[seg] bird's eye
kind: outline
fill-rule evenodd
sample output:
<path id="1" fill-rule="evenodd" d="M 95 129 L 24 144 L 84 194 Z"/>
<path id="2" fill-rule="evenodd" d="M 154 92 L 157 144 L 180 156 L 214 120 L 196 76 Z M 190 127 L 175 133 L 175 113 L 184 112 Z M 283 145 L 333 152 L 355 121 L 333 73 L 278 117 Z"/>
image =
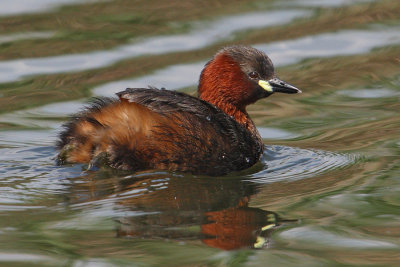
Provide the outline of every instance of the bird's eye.
<path id="1" fill-rule="evenodd" d="M 259 74 L 255 71 L 253 71 L 249 73 L 248 76 L 253 79 L 259 78 Z"/>

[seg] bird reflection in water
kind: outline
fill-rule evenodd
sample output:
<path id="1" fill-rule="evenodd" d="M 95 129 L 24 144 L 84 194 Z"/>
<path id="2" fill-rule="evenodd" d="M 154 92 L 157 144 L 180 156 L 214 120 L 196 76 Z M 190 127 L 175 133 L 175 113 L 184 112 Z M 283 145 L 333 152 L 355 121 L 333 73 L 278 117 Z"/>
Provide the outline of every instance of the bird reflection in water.
<path id="1" fill-rule="evenodd" d="M 226 250 L 231 250 L 245 247 L 258 248 L 268 247 L 270 243 L 269 236 L 272 230 L 282 222 L 276 213 L 256 208 L 249 207 L 250 197 L 256 193 L 256 185 L 237 177 L 223 177 L 201 178 L 188 175 L 182 176 L 165 172 L 136 174 L 123 177 L 115 175 L 111 177 L 103 172 L 90 172 L 83 177 L 79 177 L 80 182 L 74 183 L 69 196 L 72 203 L 111 199 L 116 211 L 123 211 L 126 216 L 119 216 L 122 212 L 116 212 L 117 227 L 116 231 L 118 237 L 154 239 L 165 239 L 177 241 L 187 241 L 200 240 L 206 245 Z"/>

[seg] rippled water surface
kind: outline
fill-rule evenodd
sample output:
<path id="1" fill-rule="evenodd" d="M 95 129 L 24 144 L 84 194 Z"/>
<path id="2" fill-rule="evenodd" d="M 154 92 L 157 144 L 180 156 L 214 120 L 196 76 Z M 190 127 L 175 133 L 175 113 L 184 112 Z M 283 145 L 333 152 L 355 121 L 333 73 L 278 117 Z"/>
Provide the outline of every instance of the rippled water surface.
<path id="1" fill-rule="evenodd" d="M 110 0 L 106 1 L 61 0 L 57 1 L 40 0 L 36 1 L 4 1 L 0 6 L 0 266 L 397 266 L 400 261 L 400 19 L 400 1 L 289 0 L 285 1 L 204 1 L 183 2 Z M 272 58 L 280 77 L 302 89 L 302 95 L 274 95 L 248 108 L 265 143 L 265 151 L 261 161 L 249 169 L 220 177 L 197 176 L 153 170 L 139 173 L 118 172 L 110 169 L 88 170 L 86 165 L 55 166 L 57 136 L 69 115 L 80 110 L 91 96 L 109 96 L 128 87 L 158 86 L 194 94 L 200 71 L 209 58 L 221 47 L 234 44 L 248 44 L 264 51 Z"/>

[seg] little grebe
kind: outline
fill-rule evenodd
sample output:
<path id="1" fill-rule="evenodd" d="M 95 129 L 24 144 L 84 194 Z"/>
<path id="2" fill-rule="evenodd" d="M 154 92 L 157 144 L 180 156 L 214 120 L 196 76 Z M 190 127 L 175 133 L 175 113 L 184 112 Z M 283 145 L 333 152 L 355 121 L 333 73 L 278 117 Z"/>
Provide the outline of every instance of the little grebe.
<path id="1" fill-rule="evenodd" d="M 106 164 L 114 168 L 134 171 L 150 169 L 159 169 L 190 172 L 196 174 L 220 175 L 245 169 L 255 164 L 263 153 L 264 147 L 260 136 L 253 122 L 246 111 L 246 106 L 277 92 L 293 94 L 302 92 L 295 87 L 277 78 L 271 61 L 266 54 L 256 49 L 245 46 L 232 46 L 220 50 L 201 72 L 198 90 L 198 98 L 180 92 L 151 88 L 130 88 L 116 94 L 120 98 L 96 98 L 90 106 L 80 113 L 74 115 L 72 120 L 64 125 L 65 129 L 60 135 L 58 146 L 61 150 L 58 156 L 58 163 L 89 163 L 93 165 Z"/>

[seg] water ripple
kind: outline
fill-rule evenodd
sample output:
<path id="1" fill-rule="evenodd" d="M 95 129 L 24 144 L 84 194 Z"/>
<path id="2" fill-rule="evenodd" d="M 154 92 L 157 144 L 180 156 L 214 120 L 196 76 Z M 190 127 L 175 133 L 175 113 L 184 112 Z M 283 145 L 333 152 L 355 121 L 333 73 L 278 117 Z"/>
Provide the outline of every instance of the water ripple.
<path id="1" fill-rule="evenodd" d="M 385 98 L 394 97 L 400 94 L 399 93 L 399 92 L 390 89 L 384 88 L 380 88 L 378 89 L 363 89 L 343 90 L 339 91 L 338 94 L 348 96 L 354 98 L 362 98 L 366 99 L 381 98 Z"/>
<path id="2" fill-rule="evenodd" d="M 8 16 L 20 14 L 33 13 L 37 13 L 46 12 L 59 7 L 63 5 L 70 4 L 83 4 L 89 2 L 88 0 L 39 0 L 41 1 L 35 0 L 17 0 L 19 1 L 11 0 L 2 0 L 0 3 L 0 16 Z"/>
<path id="3" fill-rule="evenodd" d="M 283 7 L 288 6 L 292 7 L 295 6 L 316 7 L 322 8 L 333 7 L 346 6 L 361 3 L 365 3 L 372 2 L 375 0 L 291 0 L 287 1 L 280 1 L 276 3 L 279 6 Z"/>
<path id="4" fill-rule="evenodd" d="M 52 195 L 63 193 L 68 182 L 65 178 L 77 176 L 82 173 L 80 164 L 73 167 L 62 167 L 56 166 L 54 161 L 55 153 L 54 147 L 36 146 L 27 146 L 29 147 L 11 148 L 6 148 L 0 149 L 0 211 L 13 210 L 22 210 L 35 208 L 39 208 L 34 201 L 43 196 L 48 198 Z"/>
<path id="5" fill-rule="evenodd" d="M 212 44 L 227 38 L 235 32 L 254 28 L 258 28 L 287 23 L 296 18 L 304 17 L 310 14 L 307 10 L 286 10 L 283 11 L 256 12 L 226 17 L 209 24 L 201 27 L 194 25 L 194 30 L 186 34 L 153 37 L 125 45 L 120 46 L 113 50 L 101 51 L 97 51 L 86 53 L 40 58 L 20 59 L 0 62 L 0 82 L 9 82 L 18 80 L 27 75 L 32 75 L 57 73 L 75 71 L 73 72 L 103 67 L 128 58 L 152 54 L 155 55 L 173 52 L 195 50 Z"/>
<path id="6" fill-rule="evenodd" d="M 274 145 L 270 146 L 267 146 L 261 161 L 265 165 L 264 169 L 250 176 L 252 177 L 251 181 L 258 183 L 270 183 L 280 181 L 291 181 L 308 178 L 336 169 L 342 168 L 353 164 L 361 157 L 353 154 L 343 154 L 334 152 L 310 149 L 304 149 L 293 147 Z"/>
<path id="7" fill-rule="evenodd" d="M 398 248 L 398 245 L 393 243 L 384 241 L 362 238 L 348 237 L 335 233 L 310 226 L 306 226 L 302 227 L 299 227 L 287 230 L 281 233 L 280 237 L 293 242 L 293 240 L 300 242 L 303 244 L 313 244 L 313 246 L 319 244 L 323 247 L 336 247 L 356 249 L 367 249 Z"/>
<path id="8" fill-rule="evenodd" d="M 2 185 L 0 192 L 0 204 L 6 204 L 8 210 L 10 204 L 19 205 L 26 203 L 30 203 L 30 200 L 48 194 L 60 194 L 65 190 L 68 183 L 68 178 L 74 177 L 82 175 L 81 165 L 77 164 L 72 167 L 64 166 L 61 167 L 55 166 L 54 159 L 55 154 L 54 147 L 50 147 L 30 146 L 32 147 L 8 148 L 1 149 L 0 165 L 1 169 L 0 174 L 7 175 L 0 182 Z M 272 145 L 274 146 L 267 146 L 261 162 L 263 166 L 262 170 L 247 176 L 252 182 L 259 183 L 270 183 L 280 181 L 292 181 L 307 178 L 336 169 L 351 165 L 357 161 L 358 156 L 351 154 L 342 154 L 333 152 L 318 150 L 303 149 L 285 146 Z"/>
<path id="9" fill-rule="evenodd" d="M 22 40 L 35 39 L 47 39 L 53 37 L 55 34 L 55 32 L 48 31 L 44 32 L 46 31 L 41 32 L 39 31 L 37 32 L 29 32 L 17 33 L 6 35 L 0 35 L 0 44 L 18 41 Z"/>
<path id="10" fill-rule="evenodd" d="M 370 30 L 345 30 L 337 32 L 326 33 L 289 40 L 280 41 L 266 44 L 258 44 L 252 45 L 256 48 L 266 52 L 277 67 L 297 63 L 304 59 L 318 57 L 329 57 L 359 54 L 368 52 L 374 48 L 400 43 L 399 26 L 389 27 L 383 29 L 370 26 Z M 131 79 L 126 79 L 103 84 L 93 89 L 92 91 L 94 95 L 101 95 L 112 96 L 118 91 L 122 90 L 128 87 L 144 87 L 149 85 L 157 87 L 164 87 L 167 89 L 180 89 L 197 84 L 198 76 L 204 66 L 205 62 L 196 62 L 194 63 L 172 65 L 162 69 L 160 69 L 151 74 Z"/>

